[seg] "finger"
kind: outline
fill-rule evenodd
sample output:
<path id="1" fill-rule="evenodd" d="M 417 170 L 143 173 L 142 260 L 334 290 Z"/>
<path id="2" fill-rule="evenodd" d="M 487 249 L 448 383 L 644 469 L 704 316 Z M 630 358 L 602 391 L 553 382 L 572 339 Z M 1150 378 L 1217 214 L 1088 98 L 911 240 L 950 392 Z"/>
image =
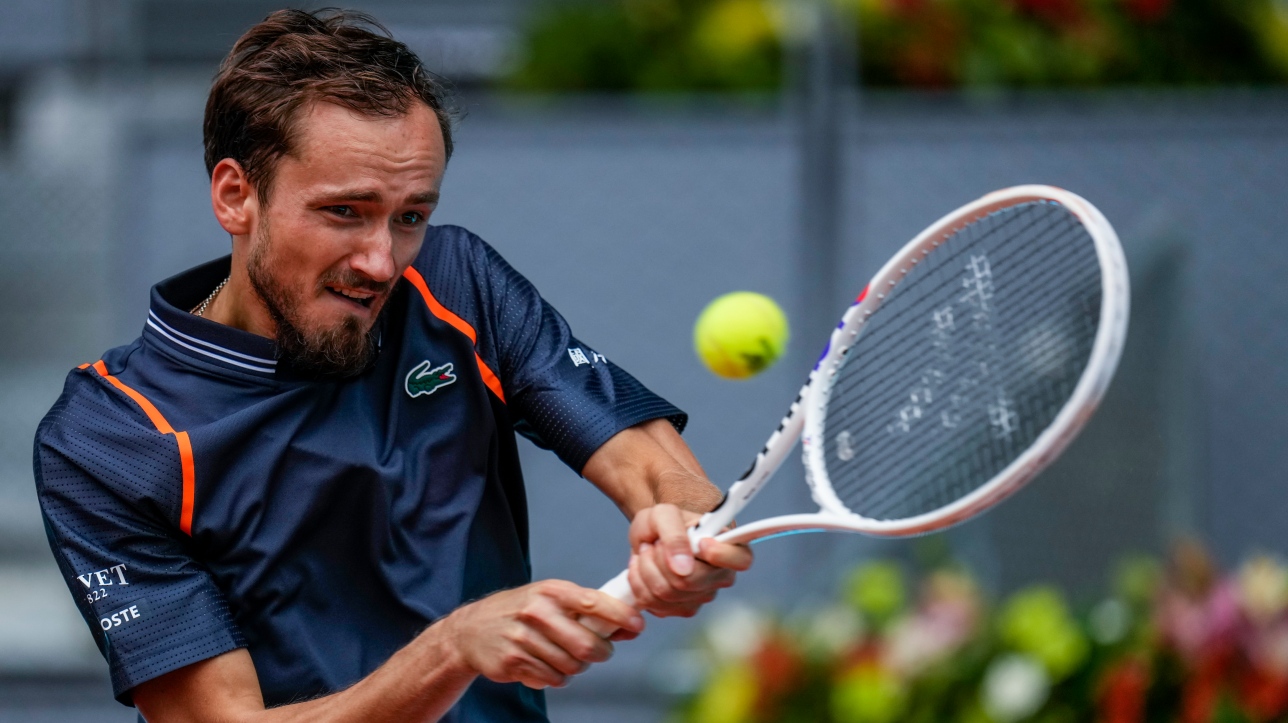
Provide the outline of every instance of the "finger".
<path id="1" fill-rule="evenodd" d="M 620 642 L 633 640 L 639 636 L 639 634 L 622 629 L 619 629 L 609 636 L 608 640 L 612 642 Z"/>
<path id="2" fill-rule="evenodd" d="M 540 621 L 538 629 L 549 641 L 558 646 L 582 666 L 582 670 L 590 664 L 606 661 L 612 657 L 614 647 L 608 640 L 590 629 L 580 621 L 564 616 L 556 616 Z"/>
<path id="3" fill-rule="evenodd" d="M 656 541 L 657 533 L 654 523 L 656 507 L 649 507 L 636 514 L 632 520 L 628 532 L 628 538 L 632 551 L 638 550 L 639 545 Z"/>
<path id="4" fill-rule="evenodd" d="M 742 571 L 749 569 L 753 561 L 753 553 L 749 546 L 719 542 L 712 538 L 703 538 L 699 544 L 699 554 L 702 560 L 712 566 L 731 570 Z"/>
<path id="5" fill-rule="evenodd" d="M 646 556 L 632 555 L 628 568 L 628 579 L 631 584 L 636 600 L 636 605 L 642 610 L 646 610 L 660 616 L 666 616 L 672 614 L 669 604 L 659 599 L 646 581 L 641 570 L 645 559 L 653 560 L 653 549 L 651 545 L 646 545 L 640 549 L 648 553 Z"/>
<path id="6" fill-rule="evenodd" d="M 704 593 L 695 593 L 688 588 L 691 584 L 690 579 L 677 576 L 669 568 L 666 553 L 660 548 L 653 547 L 641 554 L 638 568 L 641 579 L 648 590 L 651 598 L 665 604 L 685 603 L 702 597 Z"/>
<path id="7" fill-rule="evenodd" d="M 550 580 L 542 587 L 543 592 L 563 610 L 566 617 L 573 619 L 584 616 L 591 616 L 599 618 L 620 628 L 624 628 L 637 633 L 644 629 L 644 619 L 635 608 L 616 598 L 601 592 L 581 587 L 568 582 Z"/>
<path id="8" fill-rule="evenodd" d="M 653 524 L 657 533 L 657 546 L 665 550 L 668 567 L 677 575 L 686 576 L 692 573 L 694 568 L 694 559 L 686 519 L 679 509 L 672 505 L 659 505 L 654 507 Z"/>
<path id="9" fill-rule="evenodd" d="M 584 671 L 589 666 L 588 662 L 579 659 L 556 641 L 552 640 L 539 623 L 529 623 L 526 634 L 518 637 L 516 644 L 535 661 L 552 670 L 562 678 L 566 676 L 572 676 Z M 582 628 L 591 637 L 598 639 L 596 635 Z M 555 686 L 560 683 L 548 683 Z M 556 615 L 552 617 L 563 617 Z"/>
<path id="10" fill-rule="evenodd" d="M 688 584 L 685 589 L 695 593 L 710 592 L 733 586 L 735 571 L 719 567 L 715 567 L 699 561 L 696 566 L 694 574 L 685 579 Z"/>
<path id="11" fill-rule="evenodd" d="M 629 582 L 638 607 L 642 609 L 649 609 L 654 602 L 651 592 L 644 583 L 639 571 L 639 567 L 641 559 L 638 554 L 632 554 L 628 563 L 627 573 Z"/>
<path id="12" fill-rule="evenodd" d="M 562 687 L 567 684 L 567 677 L 541 661 L 533 659 L 528 659 L 516 664 L 513 671 L 514 680 L 521 683 L 527 687 L 539 690 L 548 687 Z"/>
<path id="13" fill-rule="evenodd" d="M 694 572 L 687 576 L 679 576 L 674 573 L 664 552 L 659 548 L 655 548 L 652 555 L 642 556 L 641 564 L 642 578 L 651 583 L 653 578 L 648 574 L 655 570 L 657 574 L 664 578 L 671 591 L 670 595 L 663 595 L 664 600 L 675 602 L 704 599 L 714 590 L 732 584 L 732 580 L 722 581 L 726 571 L 708 565 L 699 560 L 695 561 Z"/>

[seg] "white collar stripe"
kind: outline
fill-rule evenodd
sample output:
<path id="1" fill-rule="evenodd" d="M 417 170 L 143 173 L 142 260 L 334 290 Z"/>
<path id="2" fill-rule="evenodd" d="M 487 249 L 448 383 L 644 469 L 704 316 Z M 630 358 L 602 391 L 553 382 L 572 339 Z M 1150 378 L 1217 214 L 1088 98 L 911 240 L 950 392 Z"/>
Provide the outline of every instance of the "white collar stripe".
<path id="1" fill-rule="evenodd" d="M 149 324 L 153 320 L 169 333 L 223 354 L 238 357 L 245 360 L 274 367 L 278 361 L 240 353 L 180 332 L 164 322 L 153 312 L 149 310 Z"/>
<path id="2" fill-rule="evenodd" d="M 271 374 L 275 373 L 275 369 L 255 366 L 237 361 L 211 352 L 186 343 L 176 338 L 155 323 L 150 317 L 146 323 L 164 337 L 176 344 L 190 350 L 210 357 L 228 364 L 262 373 Z"/>

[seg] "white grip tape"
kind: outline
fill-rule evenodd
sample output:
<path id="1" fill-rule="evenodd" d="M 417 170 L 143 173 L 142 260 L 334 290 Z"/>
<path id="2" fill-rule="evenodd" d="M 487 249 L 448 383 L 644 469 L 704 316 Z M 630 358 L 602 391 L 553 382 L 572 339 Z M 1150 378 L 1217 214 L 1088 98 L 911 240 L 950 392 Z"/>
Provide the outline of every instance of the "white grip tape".
<path id="1" fill-rule="evenodd" d="M 599 591 L 622 601 L 634 607 L 636 601 L 628 579 L 628 571 L 623 571 L 603 585 Z M 603 638 L 608 638 L 620 628 L 602 619 L 590 616 L 585 616 L 578 619 L 581 624 Z"/>
<path id="2" fill-rule="evenodd" d="M 634 606 L 636 601 L 628 579 L 628 572 L 624 570 L 602 586 L 599 590 L 628 604 Z"/>

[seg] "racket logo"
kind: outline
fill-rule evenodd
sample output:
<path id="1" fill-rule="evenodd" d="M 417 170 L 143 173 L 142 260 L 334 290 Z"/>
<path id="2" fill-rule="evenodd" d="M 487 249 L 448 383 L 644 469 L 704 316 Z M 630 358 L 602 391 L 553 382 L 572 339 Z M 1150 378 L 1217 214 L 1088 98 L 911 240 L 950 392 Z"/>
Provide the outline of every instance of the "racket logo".
<path id="1" fill-rule="evenodd" d="M 852 438 L 849 431 L 842 431 L 836 437 L 836 449 L 837 457 L 842 461 L 849 461 L 853 459 L 855 455 L 855 451 L 852 444 Z"/>
<path id="2" fill-rule="evenodd" d="M 962 280 L 962 286 L 968 290 L 960 299 L 977 307 L 980 313 L 986 314 L 990 311 L 989 304 L 994 295 L 995 291 L 991 267 L 988 257 L 984 254 L 970 256 L 970 261 L 965 268 L 968 273 Z"/>
<path id="3" fill-rule="evenodd" d="M 457 378 L 453 373 L 454 365 L 450 362 L 431 369 L 432 364 L 428 359 L 420 363 L 409 372 L 405 381 L 405 389 L 408 395 L 413 398 L 434 393 L 440 388 L 454 383 Z"/>
<path id="4" fill-rule="evenodd" d="M 1018 416 L 1013 409 L 1013 403 L 999 390 L 997 399 L 987 407 L 989 423 L 998 439 L 1005 439 L 1011 437 L 1018 427 Z"/>

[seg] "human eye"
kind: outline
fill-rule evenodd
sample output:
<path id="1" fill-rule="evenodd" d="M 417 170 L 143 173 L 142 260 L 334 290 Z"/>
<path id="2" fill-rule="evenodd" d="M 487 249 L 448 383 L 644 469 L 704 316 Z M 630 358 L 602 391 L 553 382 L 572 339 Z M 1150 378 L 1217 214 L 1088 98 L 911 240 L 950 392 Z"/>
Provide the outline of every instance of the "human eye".
<path id="1" fill-rule="evenodd" d="M 323 210 L 333 215 L 343 218 L 355 218 L 357 215 L 353 208 L 353 207 L 345 205 L 335 205 L 331 206 L 326 206 Z"/>
<path id="2" fill-rule="evenodd" d="M 401 214 L 397 217 L 398 223 L 407 226 L 415 226 L 419 225 L 425 221 L 425 215 L 418 211 L 409 211 Z"/>

